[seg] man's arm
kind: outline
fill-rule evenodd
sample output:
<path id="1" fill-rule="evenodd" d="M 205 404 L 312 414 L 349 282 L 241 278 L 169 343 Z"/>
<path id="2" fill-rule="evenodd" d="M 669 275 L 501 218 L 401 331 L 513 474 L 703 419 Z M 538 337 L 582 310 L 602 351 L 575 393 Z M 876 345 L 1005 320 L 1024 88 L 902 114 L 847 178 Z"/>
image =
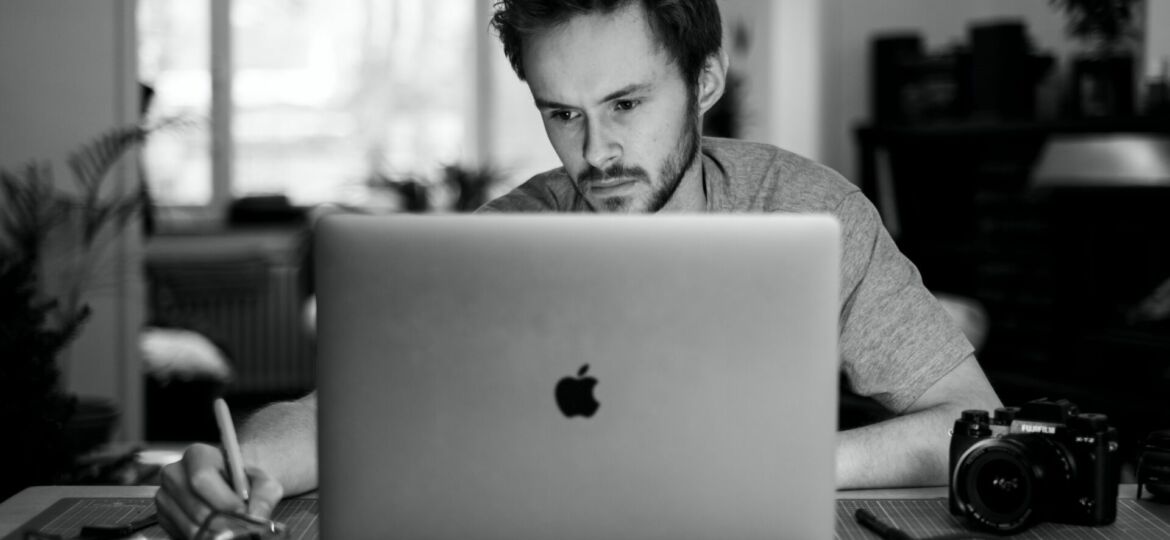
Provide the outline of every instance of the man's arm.
<path id="1" fill-rule="evenodd" d="M 318 483 L 317 456 L 317 400 L 315 391 L 296 401 L 275 403 L 262 409 L 246 421 L 240 433 L 241 450 L 245 465 L 261 468 L 282 484 L 286 495 L 295 495 L 316 489 Z"/>
<path id="2" fill-rule="evenodd" d="M 215 510 L 244 512 L 266 518 L 283 496 L 312 490 L 317 487 L 316 397 L 314 393 L 299 400 L 274 404 L 263 409 L 245 422 L 239 434 L 244 463 L 250 486 L 250 497 L 246 504 L 228 484 L 222 452 L 217 448 L 206 444 L 195 444 L 188 448 L 181 461 L 165 466 L 162 472 L 160 489 L 156 492 L 155 501 L 161 526 L 174 538 L 193 538 L 206 518 Z"/>
<path id="3" fill-rule="evenodd" d="M 970 356 L 932 385 L 900 416 L 875 424 L 841 432 L 837 443 L 837 483 L 839 489 L 937 485 L 946 485 L 948 481 L 950 430 L 962 411 L 968 409 L 994 410 L 1002 405 L 974 357 Z"/>

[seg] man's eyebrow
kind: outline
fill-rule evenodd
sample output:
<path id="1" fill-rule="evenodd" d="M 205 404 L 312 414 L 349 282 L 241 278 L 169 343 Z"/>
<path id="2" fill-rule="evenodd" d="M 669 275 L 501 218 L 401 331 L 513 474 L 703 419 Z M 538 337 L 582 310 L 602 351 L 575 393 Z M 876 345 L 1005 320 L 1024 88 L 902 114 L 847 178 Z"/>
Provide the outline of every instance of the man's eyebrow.
<path id="1" fill-rule="evenodd" d="M 635 83 L 622 88 L 605 96 L 601 101 L 603 103 L 607 102 L 636 93 L 644 91 L 650 88 L 650 83 Z"/>
<path id="2" fill-rule="evenodd" d="M 603 103 L 617 99 L 632 94 L 644 91 L 650 88 L 652 84 L 646 83 L 634 83 L 606 95 L 599 103 Z M 577 107 L 553 101 L 543 99 L 538 97 L 534 99 L 537 107 L 541 109 L 573 109 Z"/>
<path id="3" fill-rule="evenodd" d="M 572 109 L 575 107 L 568 105 L 553 101 L 547 100 L 540 98 L 534 98 L 536 104 L 539 109 Z"/>

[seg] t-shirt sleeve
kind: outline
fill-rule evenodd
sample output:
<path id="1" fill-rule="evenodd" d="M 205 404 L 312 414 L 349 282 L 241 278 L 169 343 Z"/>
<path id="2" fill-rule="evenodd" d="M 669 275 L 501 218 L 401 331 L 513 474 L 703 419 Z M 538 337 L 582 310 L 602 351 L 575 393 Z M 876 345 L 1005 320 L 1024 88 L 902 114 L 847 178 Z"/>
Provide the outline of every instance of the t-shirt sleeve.
<path id="1" fill-rule="evenodd" d="M 841 222 L 843 239 L 840 335 L 841 368 L 852 392 L 872 398 L 896 413 L 902 413 L 931 386 L 973 353 L 973 348 L 933 295 L 926 289 L 916 268 L 897 248 L 881 221 L 874 206 L 858 191 L 842 200 L 835 213 Z"/>

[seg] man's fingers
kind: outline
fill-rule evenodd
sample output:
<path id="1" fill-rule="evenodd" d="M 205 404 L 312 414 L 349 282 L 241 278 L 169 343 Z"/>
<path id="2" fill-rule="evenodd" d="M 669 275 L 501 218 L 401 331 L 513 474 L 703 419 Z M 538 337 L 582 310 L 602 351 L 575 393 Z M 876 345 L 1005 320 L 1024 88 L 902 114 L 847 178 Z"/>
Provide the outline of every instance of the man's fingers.
<path id="1" fill-rule="evenodd" d="M 199 525 L 212 513 L 213 509 L 239 511 L 244 510 L 244 503 L 228 485 L 223 474 L 223 459 L 217 448 L 204 444 L 196 444 L 188 448 L 181 461 L 164 467 L 161 476 L 161 485 L 155 500 L 161 520 L 165 518 L 170 534 L 180 538 L 191 537 L 197 530 Z"/>
<path id="2" fill-rule="evenodd" d="M 276 505 L 283 497 L 284 492 L 283 487 L 279 482 L 269 476 L 261 469 L 250 467 L 245 470 L 250 482 L 250 495 L 247 512 L 254 516 L 266 518 L 270 517 Z"/>
<path id="3" fill-rule="evenodd" d="M 172 538 L 187 539 L 194 538 L 198 530 L 198 524 L 193 522 L 177 504 L 167 491 L 160 489 L 155 495 L 155 503 L 160 525 Z"/>
<path id="4" fill-rule="evenodd" d="M 168 538 L 175 539 L 181 539 L 186 538 L 173 524 L 169 516 L 163 514 L 160 507 L 158 514 L 159 525 L 166 534 Z"/>
<path id="5" fill-rule="evenodd" d="M 195 494 L 191 493 L 187 480 L 185 466 L 181 463 L 174 463 L 166 466 L 162 469 L 160 487 L 156 494 L 155 500 L 160 516 L 169 516 L 174 523 L 197 522 L 211 512 L 206 506 Z"/>
<path id="6" fill-rule="evenodd" d="M 182 462 L 184 466 L 189 490 L 208 507 L 222 510 L 241 511 L 245 509 L 244 501 L 236 494 L 226 479 L 225 466 L 222 454 L 219 449 L 205 444 L 197 444 L 191 446 L 184 454 Z M 204 518 L 205 514 L 197 516 L 189 513 L 192 518 Z M 186 505 L 187 501 L 179 500 L 179 504 Z"/>
<path id="7" fill-rule="evenodd" d="M 250 468 L 246 471 L 249 483 L 250 499 L 247 504 L 236 494 L 226 477 L 224 459 L 219 449 L 205 444 L 195 444 L 188 448 L 181 461 L 164 467 L 161 476 L 161 485 L 155 497 L 155 501 L 161 526 L 172 536 L 178 538 L 192 538 L 214 510 L 240 512 L 246 512 L 258 517 L 268 518 L 284 494 L 283 485 L 260 469 Z"/>

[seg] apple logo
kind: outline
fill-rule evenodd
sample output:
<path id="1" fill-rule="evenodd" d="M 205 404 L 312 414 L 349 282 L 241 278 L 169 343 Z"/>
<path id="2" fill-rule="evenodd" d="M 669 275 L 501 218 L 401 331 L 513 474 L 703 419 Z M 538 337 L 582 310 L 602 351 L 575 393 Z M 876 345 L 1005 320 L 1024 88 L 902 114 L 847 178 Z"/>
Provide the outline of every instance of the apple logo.
<path id="1" fill-rule="evenodd" d="M 585 364 L 578 371 L 576 377 L 563 377 L 555 387 L 555 396 L 557 404 L 563 414 L 567 417 L 582 416 L 586 418 L 593 417 L 600 405 L 594 396 L 593 391 L 598 382 L 596 378 L 586 375 L 590 365 Z"/>

